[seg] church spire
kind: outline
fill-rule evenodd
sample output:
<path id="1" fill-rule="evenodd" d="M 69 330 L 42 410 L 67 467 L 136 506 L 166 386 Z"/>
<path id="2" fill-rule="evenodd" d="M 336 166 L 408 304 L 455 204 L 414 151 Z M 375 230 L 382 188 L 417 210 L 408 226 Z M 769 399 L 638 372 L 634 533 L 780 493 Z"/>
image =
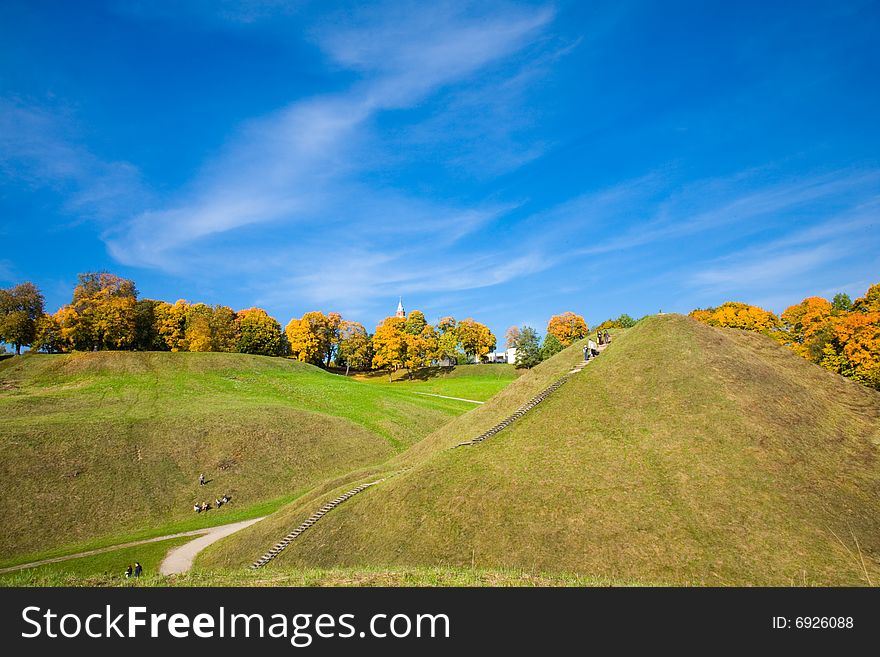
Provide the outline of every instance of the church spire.
<path id="1" fill-rule="evenodd" d="M 396 317 L 403 319 L 405 319 L 406 318 L 406 314 L 402 303 L 402 297 L 400 297 L 396 313 Z"/>

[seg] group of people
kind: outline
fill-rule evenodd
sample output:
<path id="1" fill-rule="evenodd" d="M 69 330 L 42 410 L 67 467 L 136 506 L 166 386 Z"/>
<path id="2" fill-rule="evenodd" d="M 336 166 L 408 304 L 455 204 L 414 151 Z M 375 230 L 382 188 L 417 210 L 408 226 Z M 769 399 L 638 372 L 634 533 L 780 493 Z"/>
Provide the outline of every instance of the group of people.
<path id="1" fill-rule="evenodd" d="M 607 330 L 597 332 L 597 338 L 598 344 L 591 339 L 589 339 L 587 344 L 584 348 L 584 360 L 587 361 L 591 358 L 599 355 L 599 345 L 608 345 L 611 341 L 611 337 Z"/>
<path id="2" fill-rule="evenodd" d="M 132 576 L 136 577 L 140 577 L 142 573 L 142 567 L 140 563 L 136 561 L 133 569 L 130 563 L 125 572 L 125 578 L 131 578 Z"/>
<path id="3" fill-rule="evenodd" d="M 201 504 L 197 504 L 193 505 L 193 510 L 197 513 L 205 512 L 213 508 L 211 503 L 207 501 Z M 220 498 L 215 498 L 214 504 L 218 509 L 224 504 L 228 503 L 231 498 L 227 495 L 225 495 Z"/>
<path id="4" fill-rule="evenodd" d="M 202 504 L 194 504 L 193 507 L 194 512 L 198 513 L 205 512 L 215 507 L 219 509 L 222 505 L 228 503 L 231 499 L 231 497 L 225 494 L 220 498 L 216 498 L 213 507 L 210 501 L 203 502 Z M 198 479 L 200 487 L 205 485 L 208 483 L 204 473 L 200 473 Z"/>

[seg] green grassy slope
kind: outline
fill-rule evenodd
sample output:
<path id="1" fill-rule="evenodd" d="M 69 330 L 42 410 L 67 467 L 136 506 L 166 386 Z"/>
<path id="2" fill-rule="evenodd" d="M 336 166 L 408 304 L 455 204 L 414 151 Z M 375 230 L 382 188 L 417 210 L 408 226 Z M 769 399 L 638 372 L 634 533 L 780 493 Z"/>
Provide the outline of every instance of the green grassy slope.
<path id="1" fill-rule="evenodd" d="M 478 446 L 453 450 L 440 449 L 491 425 L 534 378 L 558 376 L 581 357 L 576 346 L 516 381 L 486 405 L 451 422 L 397 459 L 413 468 L 351 499 L 301 536 L 269 567 L 436 566 L 525 569 L 532 572 L 564 572 L 623 581 L 720 584 L 864 584 L 880 580 L 880 395 L 812 365 L 760 335 L 712 328 L 680 316 L 648 318 L 623 335 L 600 357 L 519 422 Z M 253 559 L 271 540 L 254 551 L 257 535 L 249 529 L 213 547 L 200 564 L 207 568 Z M 290 526 L 315 507 L 305 500 L 276 514 Z"/>
<path id="2" fill-rule="evenodd" d="M 0 560 L 7 563 L 63 545 L 79 544 L 98 537 L 198 519 L 201 524 L 214 524 L 250 505 L 307 490 L 324 479 L 384 461 L 472 406 L 466 403 L 387 390 L 340 377 L 294 361 L 236 354 L 140 353 L 104 352 L 56 356 L 29 355 L 0 362 L 0 515 L 4 527 L 0 537 Z M 232 505 L 199 517 L 192 513 L 192 503 L 226 494 L 234 496 Z M 212 482 L 202 490 L 197 484 L 198 472 L 205 472 Z"/>
<path id="3" fill-rule="evenodd" d="M 373 373 L 366 375 L 357 375 L 356 380 L 400 392 L 415 392 L 449 396 L 478 401 L 486 401 L 502 390 L 519 375 L 512 364 L 473 364 L 452 367 L 438 367 L 424 368 L 414 371 L 411 378 L 407 371 L 403 370 L 394 373 L 393 381 L 389 382 L 387 374 Z"/>
<path id="4" fill-rule="evenodd" d="M 158 574 L 159 566 L 169 551 L 194 539 L 189 536 L 124 548 L 104 553 L 44 565 L 15 572 L 0 574 L 0 586 L 49 586 L 80 585 L 79 581 L 91 578 L 100 578 L 106 581 L 107 585 L 122 584 L 134 584 L 123 576 L 127 565 L 134 567 L 136 561 L 140 563 L 143 569 L 142 577 L 148 577 Z"/>

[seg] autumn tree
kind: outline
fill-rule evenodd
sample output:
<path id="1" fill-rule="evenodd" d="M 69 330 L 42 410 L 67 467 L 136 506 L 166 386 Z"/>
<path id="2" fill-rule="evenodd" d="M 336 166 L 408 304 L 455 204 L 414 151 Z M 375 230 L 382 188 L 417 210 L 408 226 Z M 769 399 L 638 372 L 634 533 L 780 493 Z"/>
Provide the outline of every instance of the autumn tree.
<path id="1" fill-rule="evenodd" d="M 79 282 L 74 290 L 72 302 L 56 315 L 62 327 L 62 334 L 75 350 L 109 349 L 113 350 L 134 348 L 137 338 L 136 288 L 134 282 L 105 272 L 79 274 Z"/>
<path id="2" fill-rule="evenodd" d="M 507 348 L 514 348 L 519 337 L 520 333 L 520 328 L 514 325 L 508 328 L 505 333 L 505 343 Z"/>
<path id="3" fill-rule="evenodd" d="M 424 313 L 418 310 L 413 310 L 406 319 L 405 326 L 405 332 L 412 335 L 420 335 L 428 324 L 425 317 Z"/>
<path id="4" fill-rule="evenodd" d="M 478 363 L 482 357 L 494 349 L 496 345 L 496 338 L 486 326 L 469 318 L 460 322 L 457 328 L 458 340 L 462 349 L 467 356 L 473 357 Z"/>
<path id="5" fill-rule="evenodd" d="M 186 351 L 195 352 L 208 352 L 215 351 L 212 336 L 211 326 L 213 314 L 212 308 L 204 303 L 197 303 L 189 306 L 186 310 L 184 324 L 184 344 Z"/>
<path id="6" fill-rule="evenodd" d="M 562 345 L 567 346 L 571 344 L 575 341 L 586 337 L 589 332 L 589 328 L 583 317 L 569 311 L 558 315 L 554 315 L 549 321 L 547 327 L 547 333 L 553 335 L 559 340 Z"/>
<path id="7" fill-rule="evenodd" d="M 282 356 L 288 353 L 288 345 L 279 323 L 267 314 L 265 310 L 258 308 L 252 308 L 236 312 L 236 322 L 238 338 L 236 346 L 236 352 L 272 356 Z"/>
<path id="8" fill-rule="evenodd" d="M 756 306 L 737 302 L 726 302 L 717 308 L 699 309 L 691 312 L 690 317 L 713 326 L 743 329 L 769 334 L 781 328 L 779 318 L 771 312 Z"/>
<path id="9" fill-rule="evenodd" d="M 518 337 L 514 346 L 516 350 L 515 359 L 515 367 L 520 368 L 529 368 L 533 367 L 541 362 L 541 349 L 537 332 L 532 328 L 528 326 L 523 326 L 519 331 Z"/>
<path id="10" fill-rule="evenodd" d="M 189 304 L 181 299 L 172 304 L 165 302 L 160 302 L 154 306 L 154 314 L 156 318 L 156 329 L 158 334 L 165 343 L 168 349 L 173 352 L 186 351 L 186 320 Z"/>
<path id="11" fill-rule="evenodd" d="M 822 356 L 818 363 L 826 368 L 844 375 L 875 388 L 880 389 L 880 310 L 867 312 L 852 312 L 841 315 L 832 320 L 832 336 L 822 347 Z"/>
<path id="12" fill-rule="evenodd" d="M 0 342 L 5 342 L 14 346 L 16 354 L 20 354 L 22 346 L 31 345 L 36 337 L 38 320 L 43 316 L 44 298 L 37 286 L 30 282 L 26 282 L 10 288 L 0 290 Z"/>
<path id="13" fill-rule="evenodd" d="M 373 360 L 373 367 L 380 369 L 388 368 L 389 372 L 389 382 L 393 377 L 393 372 L 406 366 L 407 354 L 407 342 L 405 338 L 405 322 L 402 318 L 394 317 L 388 317 L 378 325 L 372 339 L 372 344 L 374 353 Z"/>
<path id="14" fill-rule="evenodd" d="M 231 352 L 235 351 L 238 339 L 236 314 L 230 306 L 218 305 L 213 305 L 210 320 L 210 327 L 211 335 L 214 351 L 223 352 Z"/>
<path id="15" fill-rule="evenodd" d="M 339 335 L 339 340 L 336 357 L 337 366 L 344 364 L 346 368 L 346 376 L 352 367 L 357 370 L 367 370 L 372 366 L 373 353 L 372 340 L 362 325 L 356 322 L 344 321 L 340 324 Z"/>
<path id="16" fill-rule="evenodd" d="M 435 354 L 435 359 L 440 362 L 444 361 L 455 364 L 466 359 L 466 355 L 462 350 L 460 346 L 458 334 L 458 325 L 455 319 L 451 316 L 447 316 L 442 318 L 438 321 L 436 329 L 438 334 L 437 341 L 437 348 Z"/>
<path id="17" fill-rule="evenodd" d="M 852 310 L 856 312 L 880 312 L 880 284 L 875 284 L 868 289 L 864 297 L 857 298 L 852 305 Z"/>
<path id="18" fill-rule="evenodd" d="M 338 312 L 326 315 L 318 311 L 312 311 L 304 314 L 301 319 L 292 319 L 284 330 L 290 345 L 291 354 L 301 361 L 316 364 L 326 363 L 328 366 L 333 353 L 339 342 L 339 331 L 342 323 L 342 319 Z"/>
<path id="19" fill-rule="evenodd" d="M 412 378 L 412 371 L 419 368 L 428 366 L 433 360 L 437 359 L 439 343 L 439 334 L 432 326 L 425 324 L 422 330 L 419 334 L 414 334 L 404 331 L 404 339 L 406 343 L 406 354 L 404 365 L 408 369 L 410 378 Z"/>
<path id="20" fill-rule="evenodd" d="M 36 351 L 43 351 L 50 354 L 61 353 L 67 350 L 68 346 L 63 337 L 61 324 L 54 316 L 45 314 L 37 320 L 35 336 L 31 348 Z"/>
<path id="21" fill-rule="evenodd" d="M 832 329 L 832 317 L 834 310 L 832 306 L 826 299 L 819 297 L 808 297 L 798 304 L 791 306 L 784 311 L 780 317 L 784 326 L 787 343 L 799 354 L 815 362 L 819 362 L 823 355 L 824 345 Z"/>

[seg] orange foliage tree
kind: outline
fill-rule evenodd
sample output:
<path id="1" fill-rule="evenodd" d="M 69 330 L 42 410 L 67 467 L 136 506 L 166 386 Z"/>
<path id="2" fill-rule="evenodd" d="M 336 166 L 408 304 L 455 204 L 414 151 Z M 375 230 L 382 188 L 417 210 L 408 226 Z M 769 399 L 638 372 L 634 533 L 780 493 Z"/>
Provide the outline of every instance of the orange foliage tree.
<path id="1" fill-rule="evenodd" d="M 869 288 L 864 297 L 857 298 L 852 304 L 832 303 L 822 297 L 809 297 L 785 310 L 778 319 L 769 311 L 739 303 L 726 303 L 719 307 L 693 311 L 690 316 L 708 324 L 752 330 L 770 334 L 800 355 L 828 369 L 880 390 L 880 283 Z"/>
<path id="2" fill-rule="evenodd" d="M 589 328 L 583 317 L 569 311 L 560 314 L 552 316 L 547 325 L 547 333 L 554 335 L 565 347 L 571 344 L 575 341 L 586 337 L 589 332 Z"/>

